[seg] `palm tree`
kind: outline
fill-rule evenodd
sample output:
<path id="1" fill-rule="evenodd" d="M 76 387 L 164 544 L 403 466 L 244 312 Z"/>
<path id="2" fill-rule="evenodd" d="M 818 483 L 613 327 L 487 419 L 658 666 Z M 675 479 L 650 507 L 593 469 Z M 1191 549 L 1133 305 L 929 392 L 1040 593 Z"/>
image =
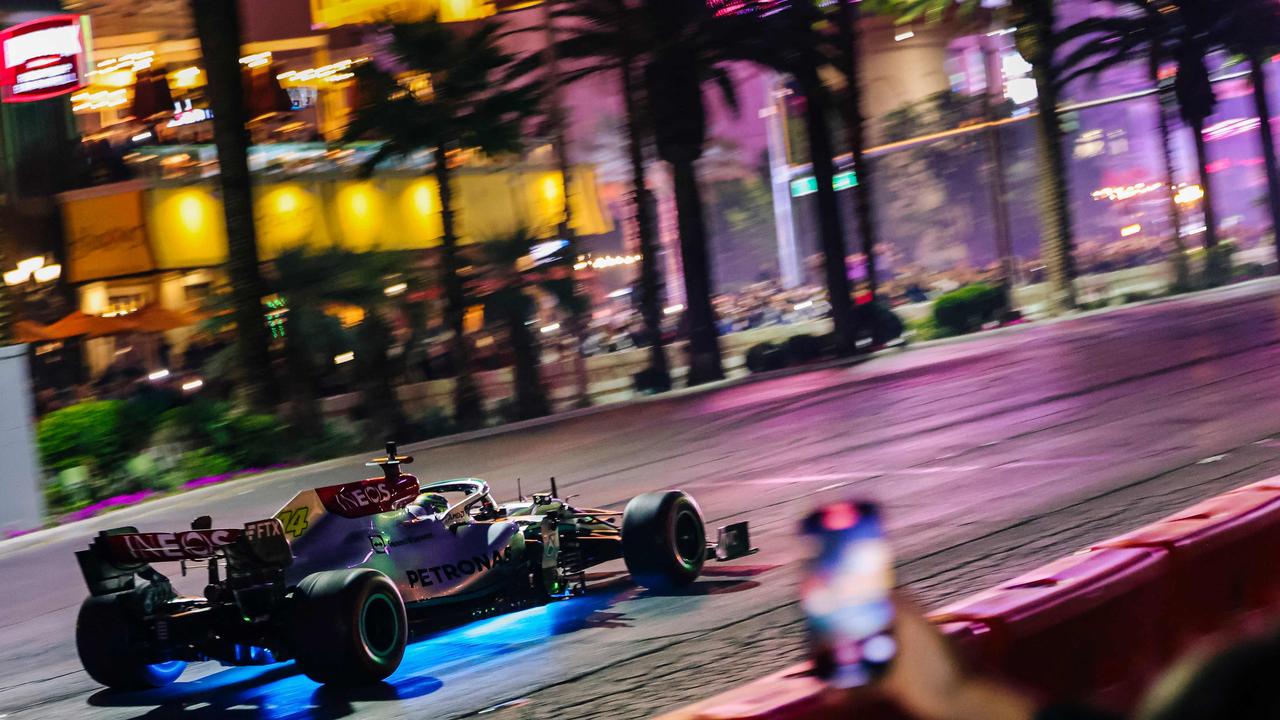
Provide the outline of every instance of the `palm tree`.
<path id="1" fill-rule="evenodd" d="M 830 66 L 829 56 L 841 54 L 832 41 L 819 31 L 821 16 L 815 4 L 794 2 L 782 12 L 758 17 L 752 32 L 738 33 L 733 50 L 746 59 L 792 76 L 804 97 L 804 114 L 810 160 L 817 188 L 816 195 L 824 271 L 834 329 L 835 347 L 838 355 L 849 356 L 857 351 L 858 328 L 850 293 L 844 228 L 833 183 L 835 174 L 834 153 L 829 119 L 834 111 L 832 93 L 823 83 L 820 73 L 824 66 Z"/>
<path id="2" fill-rule="evenodd" d="M 625 107 L 628 157 L 632 178 L 632 203 L 641 257 L 638 288 L 640 310 L 650 342 L 649 349 L 648 385 L 655 390 L 669 390 L 671 382 L 662 330 L 662 284 L 653 197 L 647 187 L 645 149 L 649 139 L 645 92 L 639 76 L 639 63 L 653 44 L 638 6 L 629 0 L 561 0 L 554 9 L 553 17 L 566 21 L 563 28 L 558 28 L 554 57 L 574 65 L 571 71 L 561 75 L 561 82 L 572 83 L 602 72 L 616 73 Z M 534 56 L 523 61 L 526 66 L 540 59 Z"/>
<path id="3" fill-rule="evenodd" d="M 845 98 L 840 107 L 846 130 L 847 140 L 857 181 L 851 192 L 854 203 L 854 215 L 859 226 L 870 300 L 875 303 L 877 297 L 877 276 L 876 253 L 877 235 L 872 194 L 873 182 L 872 168 L 865 156 L 865 120 L 862 109 L 861 66 L 859 55 L 859 42 L 856 30 L 860 14 L 860 2 L 853 0 L 837 0 L 837 22 L 839 37 L 841 68 L 846 84 Z"/>
<path id="4" fill-rule="evenodd" d="M 286 303 L 284 352 L 292 425 L 305 435 L 322 431 L 317 403 L 320 374 L 336 354 L 353 349 L 371 426 L 370 435 L 375 438 L 405 437 L 406 419 L 392 384 L 397 373 L 391 371 L 388 351 L 392 343 L 384 314 L 395 310 L 396 301 L 385 294 L 386 278 L 399 275 L 404 261 L 396 255 L 384 253 L 356 253 L 335 248 L 310 253 L 300 248 L 286 250 L 274 261 L 271 287 Z M 339 322 L 324 312 L 324 307 L 334 304 L 355 305 L 365 312 L 354 338 L 345 338 Z"/>
<path id="5" fill-rule="evenodd" d="M 214 117 L 214 138 L 219 160 L 219 179 L 226 221 L 228 252 L 227 270 L 232 290 L 242 393 L 254 409 L 267 410 L 276 398 L 272 381 L 267 333 L 262 303 L 265 292 L 260 270 L 253 210 L 251 179 L 248 166 L 249 137 L 245 128 L 247 118 L 241 83 L 238 5 L 236 0 L 190 0 L 207 76 L 207 92 Z"/>
<path id="6" fill-rule="evenodd" d="M 477 269 L 467 280 L 468 295 L 483 302 L 486 317 L 499 319 L 506 327 L 514 358 L 515 419 L 528 419 L 549 414 L 550 407 L 541 376 L 538 343 L 530 327 L 535 315 L 537 293 L 547 293 L 572 317 L 576 314 L 578 298 L 573 289 L 572 254 L 533 261 L 531 252 L 539 240 L 527 230 L 522 229 L 504 237 L 491 239 L 471 248 L 472 266 Z"/>
<path id="7" fill-rule="evenodd" d="M 722 64 L 737 38 L 705 3 L 682 0 L 641 0 L 646 27 L 650 29 L 652 45 L 644 61 L 644 80 L 658 156 L 668 164 L 672 172 L 686 297 L 685 322 L 687 326 L 689 363 L 688 386 L 724 378 L 715 314 L 712 305 L 712 273 L 702 198 L 695 167 L 707 140 L 707 116 L 702 87 L 705 80 L 716 83 L 729 110 L 737 112 L 737 99 L 733 80 Z"/>
<path id="8" fill-rule="evenodd" d="M 1177 192 L 1169 117 L 1176 109 L 1179 100 L 1174 88 L 1173 78 L 1162 74 L 1161 69 L 1168 59 L 1176 34 L 1172 20 L 1155 7 L 1143 3 L 1136 13 L 1106 18 L 1089 18 L 1059 32 L 1059 43 L 1064 44 L 1080 42 L 1074 51 L 1060 61 L 1060 84 L 1064 86 L 1078 77 L 1087 76 L 1096 78 L 1107 69 L 1132 61 L 1135 53 L 1146 51 L 1148 76 L 1157 89 L 1157 116 L 1167 202 L 1172 228 L 1171 239 L 1175 249 L 1171 256 L 1174 272 L 1173 290 L 1179 292 L 1190 289 L 1191 283 L 1180 211 L 1176 198 Z"/>
<path id="9" fill-rule="evenodd" d="M 1073 256 L 1074 240 L 1068 196 L 1068 177 L 1063 148 L 1063 133 L 1058 110 L 1060 85 L 1057 81 L 1056 53 L 1061 46 L 1054 31 L 1057 16 L 1054 0 L 1011 0 L 1006 10 L 1008 23 L 1016 28 L 1014 37 L 1018 51 L 1031 66 L 1038 95 L 1036 129 L 1038 164 L 1037 183 L 1042 231 L 1042 255 L 1047 269 L 1053 310 L 1062 311 L 1073 309 L 1076 303 L 1074 284 L 1076 273 Z M 979 0 L 877 0 L 876 11 L 897 17 L 901 23 L 920 19 L 934 21 L 957 13 L 973 13 L 981 6 Z"/>
<path id="10" fill-rule="evenodd" d="M 1084 41 L 1060 62 L 1057 82 L 1059 89 L 1080 75 L 1095 74 L 1133 59 L 1133 52 L 1148 52 L 1148 69 L 1158 86 L 1161 99 L 1161 124 L 1166 124 L 1163 114 L 1174 97 L 1181 118 L 1192 130 L 1197 159 L 1200 186 L 1203 191 L 1202 205 L 1205 223 L 1204 246 L 1207 251 L 1205 277 L 1209 284 L 1221 283 L 1224 269 L 1217 266 L 1222 257 L 1213 249 L 1217 244 L 1217 227 L 1207 149 L 1203 132 L 1205 120 L 1211 115 L 1216 102 L 1205 59 L 1213 47 L 1214 38 L 1221 36 L 1222 21 L 1217 4 L 1206 0 L 1169 0 L 1154 4 L 1139 0 L 1120 0 L 1129 12 L 1110 18 L 1091 18 L 1064 29 L 1058 35 L 1058 43 Z M 1159 68 L 1167 60 L 1177 66 L 1172 83 L 1161 82 Z M 1166 173 L 1171 175 L 1166 147 Z"/>
<path id="11" fill-rule="evenodd" d="M 1267 198 L 1273 226 L 1273 240 L 1280 258 L 1280 166 L 1278 166 L 1273 132 L 1271 124 L 1272 115 L 1266 90 L 1265 62 L 1280 46 L 1280 6 L 1268 0 L 1238 0 L 1226 6 L 1226 21 L 1216 26 L 1220 33 L 1221 44 L 1228 50 L 1242 57 L 1248 62 L 1255 110 L 1259 123 L 1259 131 L 1268 187 Z"/>
<path id="12" fill-rule="evenodd" d="M 555 26 L 556 4 L 554 0 L 543 0 L 543 28 L 545 39 L 543 54 L 545 61 L 546 108 L 545 115 L 550 125 L 556 162 L 561 178 L 561 194 L 563 198 L 563 210 L 558 226 L 558 236 L 568 241 L 572 256 L 576 257 L 578 245 L 572 225 L 571 194 L 571 170 L 568 154 L 565 115 L 560 89 L 563 83 L 556 37 L 557 31 Z M 573 288 L 579 299 L 573 304 L 580 309 L 569 318 L 570 331 L 575 341 L 573 367 L 577 389 L 577 407 L 586 407 L 590 405 L 588 368 L 582 348 L 588 324 L 588 298 L 575 284 Z"/>
<path id="13" fill-rule="evenodd" d="M 455 422 L 465 430 L 483 424 L 483 408 L 469 361 L 470 355 L 464 333 L 465 293 L 459 271 L 458 238 L 449 151 L 474 147 L 489 155 L 518 152 L 523 122 L 537 111 L 539 95 L 532 85 L 515 86 L 502 72 L 514 60 L 497 45 L 498 25 L 485 21 L 466 32 L 431 18 L 414 23 L 391 23 L 384 28 L 389 62 L 385 70 L 377 62 L 360 65 L 356 76 L 365 90 L 346 133 L 349 139 L 376 136 L 385 141 L 366 167 L 367 172 L 386 158 L 425 149 L 433 151 L 433 172 L 438 190 L 442 224 L 442 282 L 444 286 L 446 323 L 452 332 L 452 356 L 456 372 L 454 396 Z M 409 74 L 392 74 L 394 69 L 406 70 Z"/>

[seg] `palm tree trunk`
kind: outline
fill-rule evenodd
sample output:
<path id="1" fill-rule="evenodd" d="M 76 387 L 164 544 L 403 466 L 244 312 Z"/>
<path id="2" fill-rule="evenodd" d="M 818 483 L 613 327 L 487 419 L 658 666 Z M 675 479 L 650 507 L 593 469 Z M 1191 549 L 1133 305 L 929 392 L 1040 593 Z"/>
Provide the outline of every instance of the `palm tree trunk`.
<path id="1" fill-rule="evenodd" d="M 1052 312 L 1061 312 L 1074 309 L 1076 303 L 1074 281 L 1076 274 L 1073 252 L 1074 247 L 1072 225 L 1068 197 L 1068 173 L 1063 154 L 1061 125 L 1057 109 L 1058 95 L 1050 76 L 1050 70 L 1041 63 L 1033 63 L 1033 71 L 1038 93 L 1037 142 L 1038 164 L 1037 182 L 1042 230 L 1042 255 L 1049 277 Z"/>
<path id="2" fill-rule="evenodd" d="M 1196 119 L 1191 124 L 1194 137 L 1200 183 L 1203 194 L 1201 201 L 1205 227 L 1205 231 L 1203 244 L 1206 250 L 1217 245 L 1216 213 L 1213 206 L 1210 174 L 1208 170 L 1208 157 L 1206 144 L 1203 135 L 1203 119 Z"/>
<path id="3" fill-rule="evenodd" d="M 318 437 L 323 430 L 322 415 L 319 411 L 317 381 L 311 350 L 307 341 L 311 316 L 319 308 L 292 307 L 286 317 L 285 350 L 285 363 L 288 375 L 288 389 L 290 404 L 290 422 L 298 433 L 307 437 Z"/>
<path id="4" fill-rule="evenodd" d="M 686 318 L 689 342 L 689 371 L 686 383 L 691 386 L 722 379 L 724 375 L 722 366 L 716 321 L 711 299 L 711 266 L 704 223 L 702 202 L 695 172 L 694 160 L 690 157 L 671 163 L 686 296 Z"/>
<path id="5" fill-rule="evenodd" d="M 379 441 L 393 440 L 404 432 L 406 424 L 402 408 L 392 383 L 393 373 L 388 352 L 392 339 L 386 322 L 375 309 L 369 309 L 358 329 L 359 348 L 356 354 L 357 363 L 364 380 L 363 395 L 372 432 Z"/>
<path id="6" fill-rule="evenodd" d="M 1176 200 L 1176 181 L 1172 155 L 1171 137 L 1168 119 L 1170 106 L 1176 102 L 1169 87 L 1162 87 L 1159 92 L 1157 109 L 1162 159 L 1167 192 L 1168 210 L 1172 227 L 1171 239 L 1174 247 L 1172 259 L 1174 274 L 1173 291 L 1184 292 L 1191 288 L 1191 282 L 1185 243 L 1182 233 L 1182 223 L 1180 209 Z M 1153 65 L 1152 79 L 1159 85 L 1160 81 Z"/>
<path id="7" fill-rule="evenodd" d="M 528 318 L 527 313 L 513 310 L 508 312 L 506 320 L 514 357 L 514 381 L 516 418 L 522 420 L 545 416 L 550 412 L 544 386 L 542 381 L 536 341 L 526 324 Z"/>
<path id="8" fill-rule="evenodd" d="M 662 329 L 662 289 L 659 268 L 659 254 L 654 216 L 653 198 L 647 187 L 643 148 L 643 139 L 637 102 L 639 90 L 630 58 L 624 58 L 621 67 L 628 136 L 628 149 L 632 175 L 635 217 L 641 257 L 639 284 L 640 295 L 639 302 L 641 314 L 650 342 L 647 390 L 664 391 L 672 388 Z"/>
<path id="9" fill-rule="evenodd" d="M 1268 185 L 1268 201 L 1273 227 L 1273 240 L 1277 249 L 1277 258 L 1280 262 L 1280 167 L 1278 167 L 1273 132 L 1271 126 L 1271 116 L 1266 89 L 1265 64 L 1257 54 L 1253 54 L 1249 59 L 1254 102 L 1257 116 L 1260 122 L 1259 128 L 1262 150 Z"/>
<path id="10" fill-rule="evenodd" d="M 464 316 L 466 303 L 457 254 L 457 239 L 450 171 L 447 165 L 445 147 L 443 142 L 436 147 L 433 172 L 437 183 L 442 219 L 441 277 L 445 292 L 445 321 L 453 336 L 451 354 L 455 372 L 454 405 L 455 422 L 460 429 L 467 430 L 482 427 L 484 420 L 483 409 L 471 366 L 469 349 L 464 331 Z"/>
<path id="11" fill-rule="evenodd" d="M 240 33 L 237 0 L 190 0 L 207 76 L 207 92 L 214 117 L 214 137 L 219 163 L 219 178 L 226 223 L 228 256 L 227 267 L 232 293 L 243 397 L 256 410 L 269 410 L 277 398 L 272 376 L 262 301 L 266 291 L 261 277 L 253 212 L 251 178 L 248 166 L 249 137 L 245 129 L 246 115 L 240 77 Z"/>
<path id="12" fill-rule="evenodd" d="M 854 202 L 854 213 L 858 225 L 867 277 L 867 288 L 873 302 L 877 299 L 878 278 L 875 249 L 877 241 L 872 192 L 872 168 L 865 156 L 865 121 L 861 106 L 862 101 L 860 63 L 856 31 L 859 14 L 860 3 L 852 0 L 839 0 L 839 20 L 847 83 L 846 129 L 857 184 L 850 189 Z"/>
<path id="13" fill-rule="evenodd" d="M 815 71 L 810 70 L 801 83 L 805 93 L 805 118 L 811 162 L 817 187 L 818 215 L 826 281 L 834 329 L 836 351 L 839 356 L 852 356 L 857 350 L 857 329 L 850 293 L 843 226 L 833 185 L 834 175 L 830 130 L 825 111 L 824 91 Z"/>
<path id="14" fill-rule="evenodd" d="M 571 227 L 572 213 L 570 202 L 571 190 L 571 170 L 568 158 L 565 125 L 565 115 L 560 92 L 561 83 L 554 23 L 554 0 L 543 0 L 545 46 L 544 53 L 547 70 L 548 115 L 553 127 L 554 138 L 553 143 L 557 166 L 561 176 L 561 188 L 563 200 L 563 210 L 558 227 L 558 235 L 569 242 L 568 249 L 572 258 L 578 257 L 576 235 Z M 569 331 L 574 340 L 573 367 L 577 395 L 575 403 L 578 407 L 590 406 L 589 381 L 586 359 L 582 351 L 587 327 L 587 310 L 588 300 L 575 281 L 574 286 L 574 307 L 570 308 Z"/>

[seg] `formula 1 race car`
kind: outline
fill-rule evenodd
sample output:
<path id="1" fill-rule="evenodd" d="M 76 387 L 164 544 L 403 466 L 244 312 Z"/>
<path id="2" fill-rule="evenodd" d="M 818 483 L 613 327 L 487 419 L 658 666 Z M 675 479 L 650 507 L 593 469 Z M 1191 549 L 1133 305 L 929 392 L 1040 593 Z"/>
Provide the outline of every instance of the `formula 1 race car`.
<path id="1" fill-rule="evenodd" d="M 567 597 L 585 590 L 585 569 L 620 557 L 638 584 L 664 591 L 695 581 L 709 553 L 721 561 L 750 553 L 746 522 L 721 528 L 717 543 L 708 544 L 700 509 L 691 497 L 678 490 L 635 496 L 622 512 L 573 507 L 557 496 L 554 478 L 549 492 L 503 504 L 495 502 L 485 481 L 471 478 L 422 483 L 400 469 L 413 458 L 397 455 L 395 443 L 387 443 L 387 455 L 368 464 L 382 467 L 384 476 L 300 492 L 272 518 L 246 523 L 243 528 L 214 529 L 208 515 L 196 519 L 187 531 L 145 534 L 129 526 L 105 531 L 76 556 L 90 592 L 77 618 L 76 641 L 81 663 L 92 678 L 111 688 L 142 689 L 173 683 L 189 661 L 214 660 L 229 665 L 267 664 L 293 659 L 307 676 L 320 683 L 358 685 L 382 680 L 398 668 L 409 636 L 408 611 L 431 607 L 431 616 L 450 613 L 476 617 Z M 180 596 L 151 562 L 179 561 L 184 575 L 193 566 L 208 570 L 203 597 Z"/>

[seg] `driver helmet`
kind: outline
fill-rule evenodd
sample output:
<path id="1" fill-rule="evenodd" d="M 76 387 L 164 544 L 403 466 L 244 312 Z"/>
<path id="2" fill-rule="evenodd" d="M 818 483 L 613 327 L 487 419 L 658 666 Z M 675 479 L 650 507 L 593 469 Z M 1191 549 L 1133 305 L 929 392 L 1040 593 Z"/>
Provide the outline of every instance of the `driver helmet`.
<path id="1" fill-rule="evenodd" d="M 410 506 L 411 512 L 416 515 L 436 514 L 445 512 L 448 508 L 448 502 L 445 497 L 438 493 L 421 493 Z"/>

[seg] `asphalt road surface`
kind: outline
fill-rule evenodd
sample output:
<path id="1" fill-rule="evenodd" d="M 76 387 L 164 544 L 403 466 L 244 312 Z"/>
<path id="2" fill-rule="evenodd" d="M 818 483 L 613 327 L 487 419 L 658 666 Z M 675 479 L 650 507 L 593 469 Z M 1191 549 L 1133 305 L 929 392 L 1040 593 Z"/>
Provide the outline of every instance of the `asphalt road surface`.
<path id="1" fill-rule="evenodd" d="M 260 669 L 193 665 L 175 686 L 146 693 L 111 693 L 95 685 L 79 667 L 72 639 L 76 610 L 85 593 L 72 554 L 100 529 L 127 523 L 151 530 L 176 530 L 206 512 L 222 527 L 270 515 L 299 489 L 364 477 L 363 458 L 333 461 L 208 488 L 0 544 L 0 718 L 409 718 L 454 718 L 491 710 L 489 717 L 641 717 L 706 696 L 728 684 L 781 667 L 799 656 L 801 637 L 794 603 L 798 561 L 807 550 L 794 531 L 799 517 L 819 502 L 849 495 L 883 502 L 903 582 L 930 604 L 988 585 L 1091 541 L 1125 530 L 1224 489 L 1280 473 L 1280 283 L 1263 281 L 1204 295 L 1020 327 L 873 359 L 865 363 L 636 404 L 544 426 L 418 451 L 414 470 L 423 480 L 471 475 L 490 479 L 500 500 L 514 497 L 517 476 L 528 493 L 556 476 L 560 490 L 586 504 L 620 509 L 634 493 L 677 487 L 696 495 L 711 527 L 749 519 L 759 554 L 712 567 L 689 593 L 664 597 L 638 589 L 621 574 L 602 574 L 596 593 L 418 638 L 398 672 L 381 686 L 355 692 L 325 691 L 296 672 L 292 663 Z"/>

